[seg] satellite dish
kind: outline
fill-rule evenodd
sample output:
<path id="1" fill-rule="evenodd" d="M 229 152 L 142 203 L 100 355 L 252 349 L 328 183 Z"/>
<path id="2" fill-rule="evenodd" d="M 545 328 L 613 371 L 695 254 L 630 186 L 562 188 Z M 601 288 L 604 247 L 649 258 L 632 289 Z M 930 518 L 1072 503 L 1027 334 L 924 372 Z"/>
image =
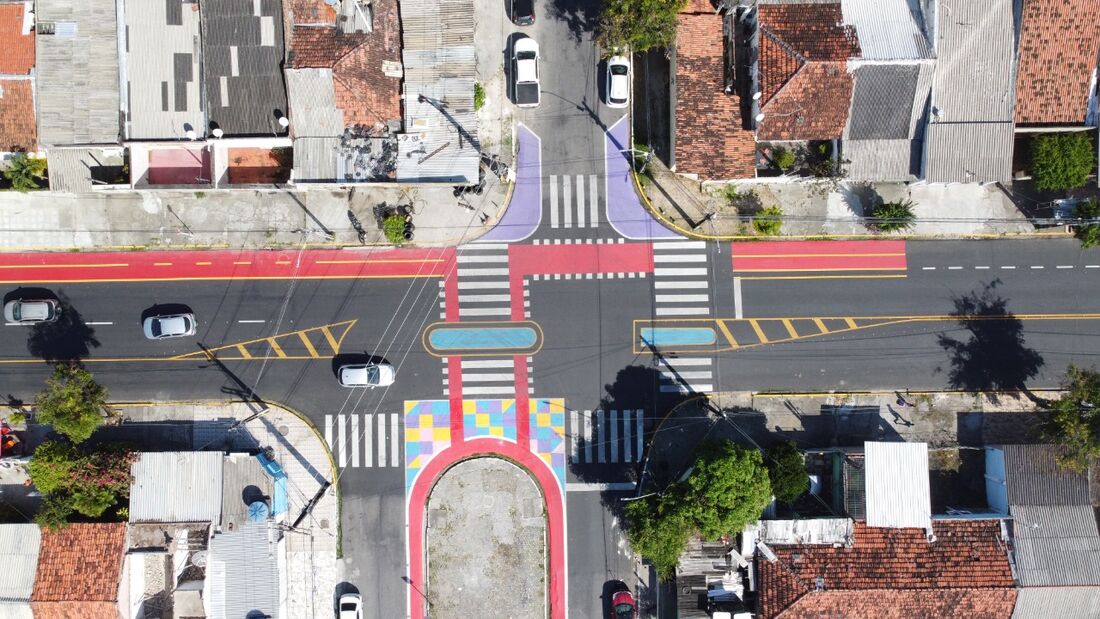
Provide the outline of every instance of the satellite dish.
<path id="1" fill-rule="evenodd" d="M 270 509 L 267 503 L 261 500 L 250 503 L 247 508 L 248 516 L 248 520 L 251 522 L 264 522 L 270 517 Z"/>
<path id="2" fill-rule="evenodd" d="M 191 129 L 189 129 L 185 132 L 185 136 L 190 140 L 193 141 L 197 139 L 197 135 L 195 131 Z"/>
<path id="3" fill-rule="evenodd" d="M 220 128 L 214 128 L 212 131 L 212 135 L 216 138 L 222 138 L 224 135 L 224 131 Z"/>
<path id="4" fill-rule="evenodd" d="M 279 125 L 283 128 L 287 128 L 288 127 L 290 123 L 288 118 L 284 116 L 279 116 L 278 121 Z"/>
<path id="5" fill-rule="evenodd" d="M 757 123 L 761 122 L 764 120 L 765 116 L 763 113 L 758 113 L 754 118 Z"/>
<path id="6" fill-rule="evenodd" d="M 335 7 L 339 5 L 340 0 L 325 0 L 326 4 L 330 6 Z"/>
<path id="7" fill-rule="evenodd" d="M 762 92 L 760 91 L 756 91 L 752 96 L 752 100 L 757 101 L 762 97 Z"/>

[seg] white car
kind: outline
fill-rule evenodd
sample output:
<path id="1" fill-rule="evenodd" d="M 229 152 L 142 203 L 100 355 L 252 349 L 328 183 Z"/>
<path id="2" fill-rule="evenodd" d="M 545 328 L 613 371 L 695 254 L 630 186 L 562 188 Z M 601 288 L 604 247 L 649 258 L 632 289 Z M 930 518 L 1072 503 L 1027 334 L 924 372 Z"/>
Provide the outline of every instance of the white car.
<path id="1" fill-rule="evenodd" d="M 390 363 L 371 363 L 369 364 L 357 364 L 341 366 L 338 371 L 338 379 L 340 384 L 345 387 L 364 387 L 371 388 L 391 386 L 395 380 L 395 369 Z"/>
<path id="2" fill-rule="evenodd" d="M 539 80 L 539 46 L 533 38 L 522 38 L 514 42 L 512 63 L 513 95 L 514 102 L 517 107 L 535 107 L 540 103 L 541 91 Z"/>
<path id="3" fill-rule="evenodd" d="M 32 325 L 38 323 L 55 321 L 60 314 L 60 308 L 58 302 L 49 298 L 44 300 L 12 300 L 5 304 L 3 311 L 5 322 L 24 325 Z"/>
<path id="4" fill-rule="evenodd" d="M 628 105 L 630 86 L 630 60 L 623 56 L 613 56 L 607 62 L 606 105 L 613 108 L 624 108 Z"/>
<path id="5" fill-rule="evenodd" d="M 190 336 L 196 333 L 196 324 L 194 315 L 190 313 L 159 316 L 150 316 L 143 321 L 143 330 L 146 338 L 154 340 Z"/>
<path id="6" fill-rule="evenodd" d="M 338 619 L 362 619 L 362 609 L 361 596 L 357 593 L 346 593 L 340 596 L 338 603 Z"/>

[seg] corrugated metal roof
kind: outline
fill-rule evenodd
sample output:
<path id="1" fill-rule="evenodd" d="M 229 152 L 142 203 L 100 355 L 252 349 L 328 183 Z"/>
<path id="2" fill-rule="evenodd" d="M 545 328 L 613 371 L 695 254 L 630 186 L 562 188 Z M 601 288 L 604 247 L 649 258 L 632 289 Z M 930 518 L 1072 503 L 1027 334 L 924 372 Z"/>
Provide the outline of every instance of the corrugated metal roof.
<path id="1" fill-rule="evenodd" d="M 22 603 L 29 603 L 34 586 L 41 542 L 41 532 L 36 524 L 0 524 L 0 566 L 4 566 L 0 571 L 0 603 L 9 603 L 16 608 Z M 6 607 L 0 605 L 0 615 L 8 616 Z"/>
<path id="2" fill-rule="evenodd" d="M 113 182 L 114 176 L 122 171 L 124 163 L 124 149 L 120 147 L 109 147 L 105 148 L 51 148 L 47 150 L 50 188 L 52 192 L 81 193 L 91 192 L 96 184 L 92 179 L 98 173 L 104 183 Z M 128 178 L 123 184 L 128 183 Z"/>
<path id="3" fill-rule="evenodd" d="M 1008 445 L 999 447 L 1004 452 L 1006 489 L 1009 505 L 1089 505 L 1091 501 L 1088 474 L 1065 469 L 1058 464 L 1057 457 L 1061 448 L 1051 445 Z"/>
<path id="4" fill-rule="evenodd" d="M 219 452 L 144 452 L 132 466 L 133 479 L 131 483 L 129 517 L 129 522 L 219 522 L 222 503 L 223 455 Z"/>
<path id="5" fill-rule="evenodd" d="M 841 0 L 844 23 L 854 26 L 859 40 L 862 58 L 880 60 L 919 59 L 933 57 L 933 50 L 926 35 L 920 7 L 915 0 Z"/>
<path id="6" fill-rule="evenodd" d="M 1023 587 L 1040 586 L 1100 585 L 1100 537 L 1098 533 L 1095 513 L 1091 505 L 1015 505 L 1010 508 L 1010 514 L 1014 519 L 1014 543 L 1018 576 Z"/>
<path id="7" fill-rule="evenodd" d="M 1015 608 L 1011 619 L 1047 619 L 1051 618 L 1084 619 L 1100 617 L 1100 587 L 1027 587 L 1019 590 Z"/>
<path id="8" fill-rule="evenodd" d="M 201 102 L 200 75 L 201 48 L 200 43 L 200 15 L 196 5 L 178 0 L 155 2 L 138 0 L 126 2 L 124 15 L 127 37 L 123 55 L 126 82 L 127 137 L 131 139 L 181 139 L 189 129 L 204 137 L 206 130 Z"/>
<path id="9" fill-rule="evenodd" d="M 901 443 L 865 442 L 866 521 L 869 526 L 895 528 L 923 528 L 931 531 L 931 509 L 927 443 Z"/>
<path id="10" fill-rule="evenodd" d="M 78 26 L 72 36 L 46 35 L 36 37 L 36 92 L 39 145 L 44 146 L 75 144 L 118 144 L 120 133 L 119 57 L 117 38 L 116 4 L 114 0 L 90 0 L 79 2 L 64 0 L 38 0 L 35 4 L 36 22 L 71 22 Z"/>
<path id="11" fill-rule="evenodd" d="M 914 64 L 862 65 L 853 71 L 854 81 L 851 109 L 845 134 L 845 139 L 870 140 L 908 139 L 911 135 L 911 123 L 914 107 L 918 105 L 916 96 L 920 74 L 920 65 Z"/>
<path id="12" fill-rule="evenodd" d="M 845 167 L 848 173 L 848 178 L 854 181 L 893 181 L 902 182 L 914 180 L 919 171 L 922 143 L 904 139 L 898 140 L 847 140 L 842 143 L 843 159 L 848 162 Z"/>
<path id="13" fill-rule="evenodd" d="M 1004 181 L 1010 179 L 1014 132 L 1012 122 L 994 122 L 988 123 L 968 122 L 964 123 L 930 123 L 927 129 L 925 167 L 924 175 L 928 181 L 945 183 L 956 182 L 967 183 Z"/>
<path id="14" fill-rule="evenodd" d="M 268 523 L 247 523 L 237 531 L 217 534 L 211 539 L 208 552 L 207 579 L 206 583 L 208 595 L 203 596 L 207 603 L 208 619 L 240 619 L 253 616 L 252 612 L 258 612 L 268 616 L 277 616 L 279 607 L 279 589 L 278 560 L 275 554 L 275 545 L 268 542 Z"/>
<path id="15" fill-rule="evenodd" d="M 337 167 L 337 156 L 341 141 L 339 137 L 324 138 L 318 137 L 294 139 L 294 159 L 293 178 L 295 183 L 302 182 L 339 182 Z"/>
<path id="16" fill-rule="evenodd" d="M 818 518 L 798 520 L 758 520 L 756 534 L 759 540 L 769 544 L 848 544 L 852 541 L 853 527 L 853 520 L 846 518 Z"/>
<path id="17" fill-rule="evenodd" d="M 344 129 L 343 113 L 336 107 L 332 69 L 287 69 L 285 73 L 288 93 L 289 116 L 295 137 L 333 137 L 341 135 Z"/>

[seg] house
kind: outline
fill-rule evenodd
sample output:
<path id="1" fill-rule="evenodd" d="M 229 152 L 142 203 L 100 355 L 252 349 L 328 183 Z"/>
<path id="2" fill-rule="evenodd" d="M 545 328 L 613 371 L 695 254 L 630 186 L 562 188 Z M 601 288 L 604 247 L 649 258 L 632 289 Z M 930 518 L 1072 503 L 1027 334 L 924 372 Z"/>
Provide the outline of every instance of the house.
<path id="1" fill-rule="evenodd" d="M 355 0 L 345 0 L 334 7 L 321 0 L 296 0 L 285 4 L 286 21 L 290 24 L 286 76 L 295 152 L 294 182 L 356 182 L 393 180 L 396 174 L 396 135 L 402 124 L 401 87 L 401 33 L 397 0 L 377 0 L 363 7 Z M 355 19 L 342 19 L 349 14 Z"/>
<path id="2" fill-rule="evenodd" d="M 33 72 L 35 61 L 35 38 L 32 2 L 0 3 L 0 43 L 3 49 L 0 55 L 0 153 L 33 152 L 37 151 L 35 104 L 35 85 Z"/>
<path id="3" fill-rule="evenodd" d="M 744 126 L 742 112 L 744 101 L 733 84 L 727 84 L 724 26 L 724 19 L 708 0 L 696 0 L 687 4 L 677 17 L 677 34 L 674 52 L 673 125 L 671 170 L 699 179 L 726 179 L 751 178 L 755 176 L 755 138 L 753 132 Z"/>
<path id="4" fill-rule="evenodd" d="M 42 530 L 37 572 L 31 597 L 31 608 L 36 619 L 118 619 L 120 615 L 118 603 L 120 588 L 123 582 L 122 570 L 128 530 L 124 523 L 75 523 L 57 531 Z"/>
<path id="5" fill-rule="evenodd" d="M 34 587 L 41 542 L 41 532 L 36 524 L 0 524 L 0 564 L 4 569 L 5 577 L 0 580 L 0 616 L 10 619 L 32 619 L 31 598 Z"/>
<path id="6" fill-rule="evenodd" d="M 937 58 L 926 135 L 923 167 L 926 180 L 935 183 L 1009 181 L 1011 173 L 1015 92 L 1016 88 L 1015 55 L 1014 0 L 955 0 L 949 3 L 939 1 L 935 19 L 934 38 Z"/>

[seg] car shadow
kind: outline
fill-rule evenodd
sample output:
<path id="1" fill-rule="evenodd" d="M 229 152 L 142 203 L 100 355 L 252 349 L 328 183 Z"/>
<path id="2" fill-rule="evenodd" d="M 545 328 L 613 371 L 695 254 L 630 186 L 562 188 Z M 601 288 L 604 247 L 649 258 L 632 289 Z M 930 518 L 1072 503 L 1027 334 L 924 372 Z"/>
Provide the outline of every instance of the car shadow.
<path id="1" fill-rule="evenodd" d="M 47 291 L 48 296 L 35 296 L 40 299 L 49 298 L 57 301 L 60 309 L 59 315 L 56 321 L 33 324 L 27 343 L 27 348 L 29 353 L 46 361 L 77 361 L 89 355 L 91 348 L 100 347 L 100 342 L 95 336 L 95 330 L 89 326 L 63 293 L 54 294 Z M 25 291 L 38 289 L 20 289 Z"/>
<path id="2" fill-rule="evenodd" d="M 359 353 L 343 353 L 335 355 L 332 359 L 331 368 L 334 376 L 338 376 L 339 369 L 344 366 L 349 365 L 376 364 L 390 363 L 385 357 L 378 355 L 372 355 L 365 352 Z"/>

